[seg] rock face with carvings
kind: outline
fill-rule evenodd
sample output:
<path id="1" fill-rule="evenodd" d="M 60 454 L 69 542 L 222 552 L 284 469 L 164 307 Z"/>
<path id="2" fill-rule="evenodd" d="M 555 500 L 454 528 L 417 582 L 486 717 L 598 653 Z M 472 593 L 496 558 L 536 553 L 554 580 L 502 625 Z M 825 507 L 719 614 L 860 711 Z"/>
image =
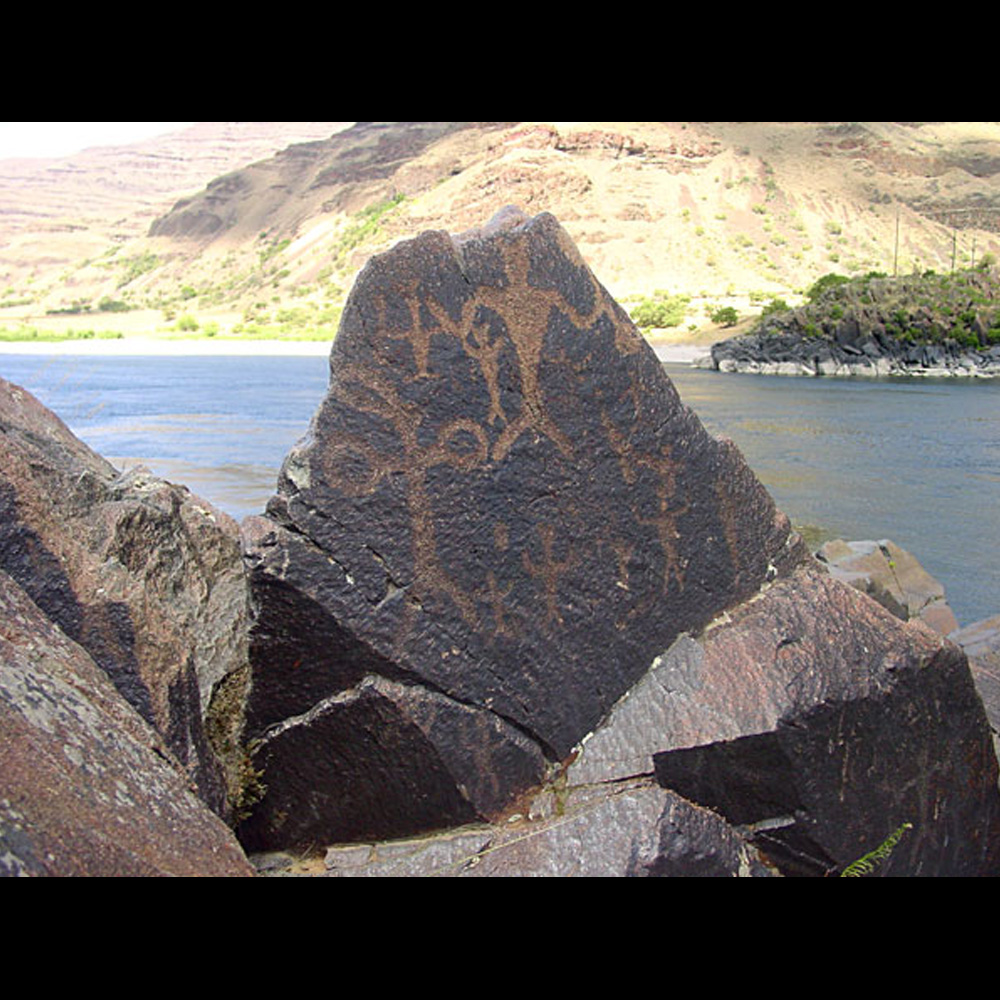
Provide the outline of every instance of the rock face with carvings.
<path id="1" fill-rule="evenodd" d="M 244 523 L 256 616 L 252 632 L 253 687 L 248 722 L 268 794 L 241 833 L 251 847 L 404 833 L 495 815 L 567 756 L 681 631 L 696 631 L 804 556 L 787 523 L 731 443 L 714 440 L 684 405 L 635 327 L 590 272 L 554 218 L 507 212 L 483 230 L 457 237 L 428 232 L 371 261 L 354 286 L 332 351 L 330 388 L 307 437 L 288 457 L 266 516 Z"/>

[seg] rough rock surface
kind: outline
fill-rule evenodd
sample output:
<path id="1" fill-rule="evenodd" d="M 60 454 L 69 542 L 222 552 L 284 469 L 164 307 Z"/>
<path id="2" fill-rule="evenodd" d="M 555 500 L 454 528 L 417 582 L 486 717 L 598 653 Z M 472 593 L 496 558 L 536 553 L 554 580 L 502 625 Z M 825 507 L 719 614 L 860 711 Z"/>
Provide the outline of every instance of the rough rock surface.
<path id="1" fill-rule="evenodd" d="M 887 875 L 995 875 L 1000 861 L 1000 795 L 989 727 L 962 651 L 919 622 L 903 623 L 865 596 L 806 565 L 718 621 L 699 638 L 680 637 L 588 743 L 566 775 L 570 787 L 653 770 L 659 783 L 748 831 L 753 842 L 788 875 L 821 875 L 836 872 L 874 849 L 905 822 L 913 825 L 880 872 Z"/>
<path id="2" fill-rule="evenodd" d="M 331 354 L 331 385 L 307 438 L 288 456 L 266 518 L 248 519 L 245 531 L 256 616 L 252 634 L 253 686 L 247 732 L 260 741 L 255 764 L 264 768 L 268 794 L 242 833 L 246 844 L 261 848 L 312 840 L 385 836 L 493 815 L 570 753 L 680 632 L 698 630 L 803 555 L 787 523 L 731 443 L 714 440 L 679 399 L 650 348 L 587 268 L 553 217 L 502 213 L 488 228 L 457 238 L 431 231 L 369 262 L 353 289 Z"/>
<path id="3" fill-rule="evenodd" d="M 189 492 L 157 478 L 141 467 L 122 474 L 72 435 L 65 425 L 26 391 L 0 379 L 0 566 L 69 637 L 82 645 L 140 715 L 159 730 L 172 754 L 188 771 L 204 801 L 221 814 L 227 813 L 227 768 L 234 768 L 241 707 L 238 688 L 246 683 L 247 590 L 236 523 Z M 235 710 L 212 713 L 212 697 L 221 686 L 230 685 L 227 700 Z M 206 736 L 206 720 L 211 720 L 226 753 L 214 753 Z"/>
<path id="4" fill-rule="evenodd" d="M 7 574 L 0 571 L 0 876 L 36 876 L 253 875 L 232 833 L 191 791 L 162 737 L 128 705 L 88 653 L 51 622 Z"/>
<path id="5" fill-rule="evenodd" d="M 961 651 L 921 623 L 904 624 L 866 596 L 823 573 L 819 565 L 805 565 L 718 620 L 696 638 L 683 634 L 617 704 L 560 773 L 503 823 L 459 827 L 433 836 L 330 847 L 321 862 L 295 866 L 278 853 L 253 859 L 267 874 L 305 874 L 341 877 L 422 876 L 704 876 L 835 876 L 900 832 L 899 841 L 875 871 L 881 876 L 996 874 L 998 862 L 1000 803 L 990 729 Z M 966 636 L 985 668 L 996 636 L 995 623 Z"/>
<path id="6" fill-rule="evenodd" d="M 777 874 L 739 832 L 710 810 L 698 807 L 645 778 L 596 789 L 553 790 L 547 793 L 557 801 L 544 816 L 516 816 L 503 825 L 462 828 L 431 837 L 387 843 L 332 848 L 325 853 L 325 874 L 334 877 L 383 877 L 406 876 L 471 877 L 773 877 Z"/>
<path id="7" fill-rule="evenodd" d="M 979 351 L 963 347 L 956 342 L 912 344 L 899 341 L 880 333 L 861 332 L 854 323 L 854 328 L 837 331 L 837 336 L 823 339 L 791 333 L 754 333 L 736 337 L 713 344 L 710 355 L 696 362 L 696 366 L 723 372 L 810 376 L 866 377 L 907 376 L 974 378 L 1000 378 L 1000 344 Z"/>
<path id="8" fill-rule="evenodd" d="M 901 620 L 920 619 L 936 631 L 946 635 L 958 628 L 958 622 L 945 600 L 944 586 L 924 569 L 914 556 L 890 540 L 845 541 L 838 539 L 823 544 L 816 556 L 826 565 L 832 576 L 866 593 Z"/>
<path id="9" fill-rule="evenodd" d="M 960 628 L 948 637 L 961 646 L 969 659 L 970 667 L 977 689 L 981 697 L 994 734 L 994 741 L 1000 754 L 1000 684 L 1000 615 Z"/>

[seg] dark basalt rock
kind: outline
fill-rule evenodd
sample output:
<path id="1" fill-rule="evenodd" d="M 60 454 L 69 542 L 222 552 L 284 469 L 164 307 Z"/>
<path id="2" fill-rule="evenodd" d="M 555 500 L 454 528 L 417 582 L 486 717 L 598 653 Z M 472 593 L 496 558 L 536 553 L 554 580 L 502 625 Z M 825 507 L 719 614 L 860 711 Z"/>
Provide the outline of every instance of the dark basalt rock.
<path id="1" fill-rule="evenodd" d="M 190 790 L 182 768 L 161 737 L 122 697 L 83 647 L 69 639 L 8 575 L 0 571 L 0 876 L 248 876 L 254 874 L 231 832 Z"/>
<path id="2" fill-rule="evenodd" d="M 993 875 L 1000 869 L 1000 798 L 990 729 L 963 652 L 919 622 L 903 623 L 861 593 L 811 568 L 802 568 L 696 640 L 684 637 L 659 661 L 633 714 L 644 724 L 630 728 L 650 757 L 659 783 L 748 830 L 752 841 L 788 875 L 834 874 L 875 848 L 906 822 L 912 826 L 879 872 L 884 875 Z M 601 773 L 609 773 L 608 759 L 627 759 L 631 771 L 640 752 L 621 738 L 605 750 L 598 734 L 568 774 L 571 784 L 593 779 L 589 755 L 603 761 Z"/>
<path id="3" fill-rule="evenodd" d="M 0 568 L 11 576 L 50 619 L 91 655 L 128 702 L 163 735 L 174 757 L 185 767 L 204 801 L 221 815 L 228 815 L 227 784 L 238 786 L 239 750 L 236 744 L 243 715 L 238 695 L 227 713 L 212 712 L 212 696 L 221 683 L 246 687 L 248 596 L 236 523 L 204 501 L 140 468 L 121 474 L 72 435 L 65 425 L 26 391 L 0 379 Z M 219 736 L 220 754 L 212 749 L 205 732 L 210 717 Z"/>
<path id="4" fill-rule="evenodd" d="M 309 836 L 407 833 L 455 818 L 455 793 L 465 803 L 458 813 L 489 817 L 567 756 L 681 631 L 696 631 L 802 556 L 787 523 L 731 443 L 713 440 L 680 399 L 638 331 L 589 271 L 554 218 L 507 213 L 484 229 L 458 238 L 431 231 L 369 262 L 352 291 L 332 353 L 330 388 L 307 437 L 288 457 L 266 516 L 244 524 L 256 615 L 252 634 L 253 690 L 249 711 L 269 792 L 247 830 L 254 844 L 281 846 L 291 836 L 281 828 L 295 759 L 314 758 L 333 783 L 313 811 Z M 378 755 L 361 779 L 402 801 L 352 807 L 323 757 L 366 732 L 411 747 L 417 756 L 404 765 L 441 789 L 415 788 L 397 774 L 399 757 Z M 462 743 L 473 728 L 486 740 L 482 773 L 469 776 Z M 449 804 L 416 815 L 407 805 L 414 796 Z M 378 726 L 367 721 L 361 705 L 380 706 Z"/>

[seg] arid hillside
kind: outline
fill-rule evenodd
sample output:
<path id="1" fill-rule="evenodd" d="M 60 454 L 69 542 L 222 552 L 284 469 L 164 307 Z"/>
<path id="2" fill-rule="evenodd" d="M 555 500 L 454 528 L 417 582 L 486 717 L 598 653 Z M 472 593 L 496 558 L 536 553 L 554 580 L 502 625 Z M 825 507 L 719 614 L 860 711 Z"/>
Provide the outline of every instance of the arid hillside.
<path id="1" fill-rule="evenodd" d="M 774 294 L 791 298 L 824 273 L 946 271 L 1000 249 L 1000 126 L 996 123 L 727 122 L 587 123 L 523 122 L 364 122 L 339 130 L 346 123 L 282 123 L 313 130 L 305 143 L 280 142 L 256 156 L 225 142 L 213 129 L 230 123 L 205 123 L 178 135 L 171 151 L 97 150 L 68 161 L 0 162 L 0 326 L 77 324 L 136 329 L 284 336 L 322 335 L 332 329 L 355 273 L 373 252 L 425 228 L 461 230 L 482 224 L 506 203 L 555 214 L 580 246 L 592 268 L 616 296 L 629 300 L 661 289 L 691 297 L 684 329 L 703 327 L 712 308 L 733 304 L 744 317 Z"/>

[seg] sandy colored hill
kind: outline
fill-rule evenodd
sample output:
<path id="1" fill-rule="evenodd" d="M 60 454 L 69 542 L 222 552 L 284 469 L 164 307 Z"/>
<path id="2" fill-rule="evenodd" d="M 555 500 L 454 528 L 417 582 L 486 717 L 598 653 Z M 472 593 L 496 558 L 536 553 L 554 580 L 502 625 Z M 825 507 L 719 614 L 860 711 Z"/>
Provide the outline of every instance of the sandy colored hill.
<path id="1" fill-rule="evenodd" d="M 50 310 L 89 307 L 88 324 L 170 328 L 186 315 L 223 333 L 277 330 L 282 334 L 335 324 L 338 308 L 364 259 L 393 241 L 428 228 L 457 231 L 481 224 L 503 205 L 513 202 L 528 212 L 552 211 L 564 224 L 601 280 L 622 300 L 662 289 L 693 296 L 685 328 L 707 326 L 706 308 L 732 304 L 745 316 L 773 295 L 791 298 L 822 274 L 949 269 L 1000 249 L 1000 125 L 993 123 L 594 122 L 364 123 L 334 134 L 335 123 L 322 123 L 327 135 L 210 180 L 195 176 L 178 201 L 181 175 L 170 176 L 171 189 L 144 187 L 137 171 L 121 219 L 103 231 L 88 222 L 118 171 L 118 153 L 66 175 L 81 193 L 89 183 L 93 195 L 67 197 L 36 227 L 0 163 L 0 315 L 0 324 L 81 322 Z M 144 312 L 94 314 L 101 299 Z M 85 220 L 74 238 L 73 197 Z M 88 257 L 75 259 L 69 246 L 87 243 Z M 16 239 L 2 225 L 16 218 Z"/>

